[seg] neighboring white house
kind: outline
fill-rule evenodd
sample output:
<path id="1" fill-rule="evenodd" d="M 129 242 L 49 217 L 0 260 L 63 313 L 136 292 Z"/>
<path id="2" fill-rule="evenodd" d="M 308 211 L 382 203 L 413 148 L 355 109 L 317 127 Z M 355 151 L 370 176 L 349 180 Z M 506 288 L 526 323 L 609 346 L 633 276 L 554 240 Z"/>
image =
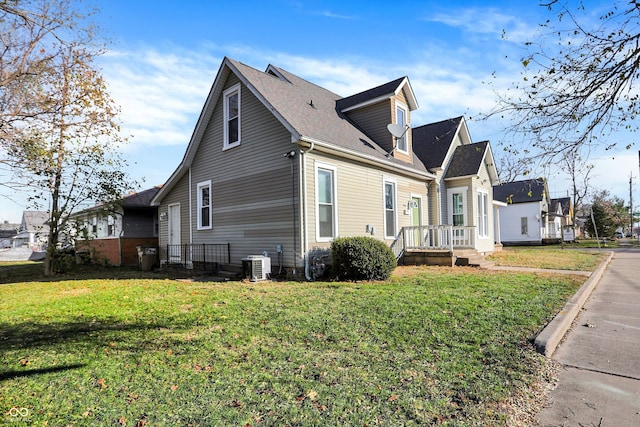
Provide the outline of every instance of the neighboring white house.
<path id="1" fill-rule="evenodd" d="M 13 239 L 13 247 L 27 247 L 32 250 L 37 252 L 45 250 L 47 244 L 49 232 L 49 227 L 48 223 L 49 217 L 49 213 L 40 211 L 24 211 L 21 224 L 17 234 Z"/>
<path id="2" fill-rule="evenodd" d="M 542 178 L 500 184 L 493 187 L 494 201 L 506 203 L 508 205 L 500 208 L 500 242 L 505 245 L 537 245 L 542 244 L 544 239 L 550 238 L 548 231 L 552 230 L 554 238 L 557 231 L 557 238 L 561 237 L 561 228 L 560 217 L 553 211 L 553 215 L 549 215 L 550 200 L 546 180 Z M 558 207 L 558 215 L 562 215 L 562 209 Z"/>

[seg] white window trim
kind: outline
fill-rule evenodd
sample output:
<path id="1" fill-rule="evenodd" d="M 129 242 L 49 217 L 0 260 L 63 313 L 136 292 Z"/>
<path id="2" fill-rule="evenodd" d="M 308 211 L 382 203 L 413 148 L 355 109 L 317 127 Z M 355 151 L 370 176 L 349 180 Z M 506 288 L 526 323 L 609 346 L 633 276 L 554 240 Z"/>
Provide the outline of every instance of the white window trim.
<path id="1" fill-rule="evenodd" d="M 382 195 L 383 217 L 383 224 L 385 239 L 394 239 L 398 236 L 395 235 L 391 236 L 387 235 L 386 202 L 386 184 L 393 184 L 394 194 L 394 230 L 397 235 L 398 231 L 398 211 L 397 182 L 395 179 L 384 177 L 383 180 Z"/>
<path id="2" fill-rule="evenodd" d="M 337 185 L 337 167 L 333 165 L 317 162 L 316 162 L 314 166 L 315 191 L 316 229 L 316 242 L 330 242 L 338 236 L 338 208 Z M 319 203 L 319 196 L 318 173 L 319 169 L 328 170 L 332 172 L 333 178 L 332 186 L 333 202 L 333 212 L 332 212 L 334 221 L 333 228 L 333 237 L 321 237 L 320 232 Z"/>
<path id="3" fill-rule="evenodd" d="M 223 129 L 224 133 L 223 146 L 223 150 L 225 150 L 239 146 L 241 143 L 241 122 L 242 118 L 241 109 L 241 84 L 236 84 L 223 92 Z M 238 141 L 229 144 L 228 125 L 229 113 L 228 108 L 228 104 L 227 100 L 230 95 L 235 94 L 233 93 L 237 93 L 238 97 Z"/>
<path id="4" fill-rule="evenodd" d="M 481 239 L 489 239 L 489 223 L 490 225 L 489 216 L 489 196 L 488 191 L 479 189 L 477 192 L 477 196 L 483 195 L 483 203 L 478 203 L 477 209 L 478 211 L 478 222 L 477 226 L 478 232 L 478 237 Z M 484 234 L 480 234 L 481 228 L 484 229 Z M 481 210 L 484 204 L 485 209 Z M 482 227 L 480 226 L 482 222 Z"/>
<path id="5" fill-rule="evenodd" d="M 452 195 L 455 193 L 463 193 L 463 209 L 464 217 L 463 226 L 468 226 L 468 217 L 467 202 L 468 204 L 467 195 L 468 187 L 457 187 L 447 189 L 447 215 L 449 224 L 453 224 L 453 204 Z"/>
<path id="6" fill-rule="evenodd" d="M 114 216 L 110 215 L 108 215 L 106 220 L 107 224 L 107 235 L 108 237 L 112 237 L 116 235 L 116 229 L 115 220 Z"/>
<path id="7" fill-rule="evenodd" d="M 410 132 L 406 131 L 402 138 L 395 141 L 397 145 L 396 150 L 404 154 L 408 154 L 409 150 L 410 143 L 409 139 L 410 135 Z M 408 107 L 404 104 L 396 100 L 395 107 L 395 118 L 396 124 L 400 124 L 398 121 L 398 109 L 403 110 L 405 118 L 405 124 L 404 122 L 405 127 L 410 126 L 409 115 L 409 111 Z M 401 139 L 404 139 L 406 145 L 406 149 L 401 149 L 399 143 Z"/>
<path id="8" fill-rule="evenodd" d="M 208 230 L 212 229 L 212 191 L 211 180 L 210 180 L 197 183 L 197 230 Z M 207 187 L 209 188 L 209 226 L 202 226 L 202 209 L 203 207 L 202 202 L 201 189 Z"/>

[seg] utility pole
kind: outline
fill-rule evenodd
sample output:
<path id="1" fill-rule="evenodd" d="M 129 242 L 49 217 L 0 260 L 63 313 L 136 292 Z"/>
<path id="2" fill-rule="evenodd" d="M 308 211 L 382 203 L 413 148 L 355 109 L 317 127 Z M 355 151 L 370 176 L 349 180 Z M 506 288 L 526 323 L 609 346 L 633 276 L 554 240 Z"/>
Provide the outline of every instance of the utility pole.
<path id="1" fill-rule="evenodd" d="M 632 180 L 633 176 L 631 172 L 629 182 L 630 189 L 629 191 L 630 199 L 630 233 L 632 236 L 633 232 L 633 195 Z"/>

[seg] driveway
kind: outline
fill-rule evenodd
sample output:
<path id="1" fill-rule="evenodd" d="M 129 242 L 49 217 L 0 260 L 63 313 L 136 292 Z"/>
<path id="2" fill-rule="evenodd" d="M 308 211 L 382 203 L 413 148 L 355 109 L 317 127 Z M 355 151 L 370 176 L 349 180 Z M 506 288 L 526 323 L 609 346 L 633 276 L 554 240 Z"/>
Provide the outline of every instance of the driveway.
<path id="1" fill-rule="evenodd" d="M 0 249 L 0 261 L 38 261 L 44 259 L 44 252 L 34 252 L 27 248 L 21 247 L 19 248 L 14 248 Z"/>

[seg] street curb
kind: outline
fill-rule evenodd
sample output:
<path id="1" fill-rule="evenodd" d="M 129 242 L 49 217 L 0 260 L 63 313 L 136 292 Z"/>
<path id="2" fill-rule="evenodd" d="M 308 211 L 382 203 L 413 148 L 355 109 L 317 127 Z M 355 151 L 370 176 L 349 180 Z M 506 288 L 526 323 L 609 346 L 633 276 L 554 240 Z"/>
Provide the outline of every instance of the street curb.
<path id="1" fill-rule="evenodd" d="M 614 254 L 610 251 L 608 256 L 578 290 L 567 302 L 558 314 L 552 319 L 535 339 L 534 344 L 536 351 L 542 354 L 546 357 L 550 357 L 570 327 L 589 296 L 599 281 L 610 262 Z"/>

